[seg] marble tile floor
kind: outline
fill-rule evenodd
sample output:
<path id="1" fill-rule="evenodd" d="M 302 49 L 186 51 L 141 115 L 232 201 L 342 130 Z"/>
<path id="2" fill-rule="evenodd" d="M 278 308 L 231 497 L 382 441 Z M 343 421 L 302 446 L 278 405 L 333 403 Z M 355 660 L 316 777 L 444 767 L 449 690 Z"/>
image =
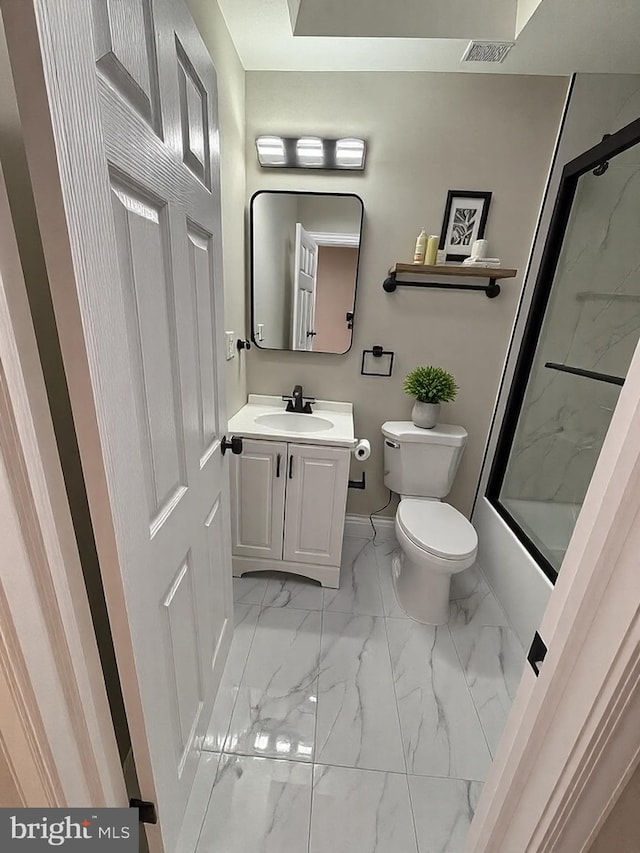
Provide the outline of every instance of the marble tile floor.
<path id="1" fill-rule="evenodd" d="M 207 735 L 177 853 L 462 853 L 466 834 L 524 666 L 525 654 L 477 566 L 453 578 L 450 624 L 435 628 L 408 619 L 397 603 L 391 580 L 391 562 L 397 543 L 345 537 L 340 590 L 323 589 L 311 581 L 278 574 L 234 578 L 235 635 Z"/>

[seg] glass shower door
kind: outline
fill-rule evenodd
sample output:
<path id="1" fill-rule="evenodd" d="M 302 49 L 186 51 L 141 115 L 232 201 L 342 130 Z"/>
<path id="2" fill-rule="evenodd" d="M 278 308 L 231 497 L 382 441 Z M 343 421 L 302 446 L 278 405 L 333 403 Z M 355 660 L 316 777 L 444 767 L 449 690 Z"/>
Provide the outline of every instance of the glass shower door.
<path id="1" fill-rule="evenodd" d="M 552 580 L 556 578 L 589 484 L 640 333 L 640 147 L 634 144 L 609 159 L 608 164 L 573 176 L 573 185 L 565 189 L 564 210 L 561 191 L 538 281 L 530 323 L 525 336 L 488 491 L 489 498 L 522 541 L 529 547 Z"/>

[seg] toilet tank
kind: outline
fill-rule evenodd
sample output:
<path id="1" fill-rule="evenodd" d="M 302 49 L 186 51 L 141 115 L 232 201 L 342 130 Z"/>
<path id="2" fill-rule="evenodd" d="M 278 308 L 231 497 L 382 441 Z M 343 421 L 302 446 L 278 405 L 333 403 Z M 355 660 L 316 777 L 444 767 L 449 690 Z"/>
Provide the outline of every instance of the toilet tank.
<path id="1" fill-rule="evenodd" d="M 406 496 L 442 498 L 449 494 L 460 463 L 468 435 L 465 429 L 457 425 L 439 424 L 433 429 L 418 428 L 411 421 L 393 421 L 382 424 L 384 440 L 384 482 L 393 492 Z"/>

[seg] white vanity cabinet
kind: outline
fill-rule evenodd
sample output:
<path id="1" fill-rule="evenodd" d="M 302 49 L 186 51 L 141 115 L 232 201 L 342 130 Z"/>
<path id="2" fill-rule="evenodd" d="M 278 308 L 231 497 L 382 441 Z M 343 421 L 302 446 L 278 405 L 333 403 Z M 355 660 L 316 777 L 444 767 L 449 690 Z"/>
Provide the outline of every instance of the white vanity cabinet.
<path id="1" fill-rule="evenodd" d="M 338 587 L 349 472 L 350 450 L 343 447 L 243 438 L 243 453 L 231 458 L 231 474 L 232 542 L 234 575 L 238 576 L 246 572 L 267 569 L 289 572 L 313 578 L 330 587 Z"/>
<path id="2" fill-rule="evenodd" d="M 232 553 L 238 556 L 282 560 L 286 473 L 287 469 L 287 443 L 255 440 L 243 438 L 243 454 L 231 457 L 231 493 Z"/>

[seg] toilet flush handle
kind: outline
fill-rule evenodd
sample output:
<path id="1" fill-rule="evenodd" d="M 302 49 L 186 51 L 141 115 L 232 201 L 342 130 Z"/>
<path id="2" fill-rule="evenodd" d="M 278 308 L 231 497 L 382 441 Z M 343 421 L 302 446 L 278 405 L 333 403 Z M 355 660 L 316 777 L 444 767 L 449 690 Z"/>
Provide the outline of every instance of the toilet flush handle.
<path id="1" fill-rule="evenodd" d="M 401 446 L 399 444 L 388 439 L 385 439 L 385 445 L 391 448 L 397 449 Z"/>

